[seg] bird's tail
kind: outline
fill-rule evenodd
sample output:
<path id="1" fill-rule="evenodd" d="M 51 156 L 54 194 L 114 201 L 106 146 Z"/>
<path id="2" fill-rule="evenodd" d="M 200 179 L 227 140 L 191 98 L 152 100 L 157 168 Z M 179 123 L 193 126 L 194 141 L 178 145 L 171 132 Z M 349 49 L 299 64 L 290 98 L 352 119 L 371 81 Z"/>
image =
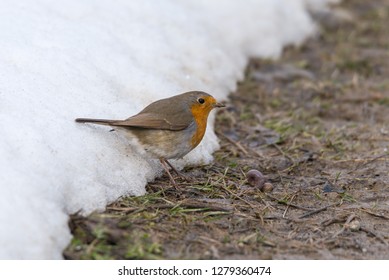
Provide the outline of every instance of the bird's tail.
<path id="1" fill-rule="evenodd" d="M 99 119 L 82 118 L 78 118 L 74 120 L 79 123 L 92 123 L 102 125 L 111 125 L 117 121 L 117 120 Z"/>

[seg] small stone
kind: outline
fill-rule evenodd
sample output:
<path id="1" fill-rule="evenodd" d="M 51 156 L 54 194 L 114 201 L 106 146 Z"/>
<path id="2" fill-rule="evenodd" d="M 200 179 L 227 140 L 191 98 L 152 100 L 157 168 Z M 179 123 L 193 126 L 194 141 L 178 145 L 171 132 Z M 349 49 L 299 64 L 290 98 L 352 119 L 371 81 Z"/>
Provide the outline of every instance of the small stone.
<path id="1" fill-rule="evenodd" d="M 349 227 L 351 231 L 359 231 L 361 227 L 360 222 L 359 220 L 354 220 L 350 222 L 348 226 Z"/>
<path id="2" fill-rule="evenodd" d="M 265 182 L 267 183 L 264 183 L 262 190 L 264 192 L 272 192 L 273 188 L 274 189 L 273 185 L 269 182 Z"/>
<path id="3" fill-rule="evenodd" d="M 259 188 L 261 191 L 266 181 L 266 178 L 260 171 L 253 169 L 249 171 L 248 171 L 246 175 L 249 185 L 253 187 L 258 188 Z"/>

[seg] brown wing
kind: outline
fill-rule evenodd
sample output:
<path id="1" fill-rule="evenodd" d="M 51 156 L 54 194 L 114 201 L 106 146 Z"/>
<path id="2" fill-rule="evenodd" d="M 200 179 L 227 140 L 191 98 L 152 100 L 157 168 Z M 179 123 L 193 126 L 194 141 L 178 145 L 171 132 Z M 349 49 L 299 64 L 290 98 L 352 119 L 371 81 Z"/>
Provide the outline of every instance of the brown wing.
<path id="1" fill-rule="evenodd" d="M 188 99 L 185 93 L 177 96 L 156 101 L 144 108 L 140 113 L 125 120 L 111 123 L 112 125 L 121 126 L 138 127 L 155 129 L 178 130 L 182 130 L 186 128 L 194 121 L 191 111 L 189 110 Z"/>
<path id="2" fill-rule="evenodd" d="M 180 120 L 175 120 L 174 123 L 170 120 L 166 118 L 162 118 L 160 115 L 151 113 L 141 113 L 131 117 L 125 120 L 119 121 L 114 121 L 110 122 L 110 126 L 133 127 L 147 128 L 154 129 L 177 130 L 182 130 L 189 126 L 190 123 L 184 121 L 180 123 Z"/>
<path id="3" fill-rule="evenodd" d="M 190 105 L 193 100 L 196 101 L 199 94 L 204 95 L 209 95 L 203 92 L 190 92 L 182 94 L 169 98 L 162 99 L 152 103 L 146 107 L 138 114 L 123 120 L 90 119 L 82 118 L 76 119 L 77 122 L 92 123 L 103 125 L 126 127 L 135 127 L 155 129 L 176 130 L 182 130 L 188 127 L 194 121 L 193 116 L 190 110 Z"/>

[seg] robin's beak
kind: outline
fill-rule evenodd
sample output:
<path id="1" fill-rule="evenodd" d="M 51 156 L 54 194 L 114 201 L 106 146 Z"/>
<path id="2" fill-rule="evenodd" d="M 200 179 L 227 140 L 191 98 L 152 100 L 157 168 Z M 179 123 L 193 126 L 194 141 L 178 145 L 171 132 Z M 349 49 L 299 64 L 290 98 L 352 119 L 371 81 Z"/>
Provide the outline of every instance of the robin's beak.
<path id="1" fill-rule="evenodd" d="M 214 103 L 213 107 L 216 108 L 226 107 L 225 106 L 225 105 L 221 103 Z"/>

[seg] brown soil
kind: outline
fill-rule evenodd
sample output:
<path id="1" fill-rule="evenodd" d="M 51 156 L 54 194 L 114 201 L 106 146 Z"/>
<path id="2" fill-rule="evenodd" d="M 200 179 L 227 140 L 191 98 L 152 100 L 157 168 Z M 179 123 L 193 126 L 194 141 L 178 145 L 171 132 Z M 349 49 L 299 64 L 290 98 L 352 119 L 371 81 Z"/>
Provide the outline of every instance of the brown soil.
<path id="1" fill-rule="evenodd" d="M 245 80 L 240 83 L 237 91 L 231 94 L 228 108 L 218 114 L 215 130 L 221 139 L 221 150 L 217 152 L 213 165 L 186 169 L 185 173 L 194 178 L 189 183 L 178 179 L 181 191 L 174 190 L 166 175 L 147 186 L 148 195 L 140 197 L 126 197 L 109 206 L 105 213 L 97 213 L 85 218 L 73 216 L 70 223 L 74 238 L 64 253 L 65 258 L 74 259 L 389 259 L 389 25 L 389 0 L 350 0 L 340 6 L 352 15 L 352 20 L 341 11 L 318 15 L 325 26 L 318 37 L 308 40 L 301 48 L 289 47 L 279 61 L 251 60 Z M 257 169 L 267 177 L 266 189 L 271 184 L 274 188 L 272 192 L 262 192 L 258 186 L 250 185 L 245 176 L 250 169 Z"/>

